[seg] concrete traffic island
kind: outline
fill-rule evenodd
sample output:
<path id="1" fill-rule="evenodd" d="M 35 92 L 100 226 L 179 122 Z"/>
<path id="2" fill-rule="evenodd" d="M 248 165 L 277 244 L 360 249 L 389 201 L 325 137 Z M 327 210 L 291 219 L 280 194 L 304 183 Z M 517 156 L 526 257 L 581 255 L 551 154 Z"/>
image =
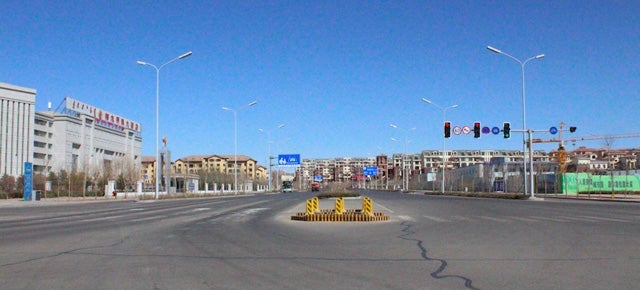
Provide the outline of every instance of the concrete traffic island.
<path id="1" fill-rule="evenodd" d="M 315 197 L 306 201 L 306 211 L 297 213 L 293 216 L 291 216 L 291 220 L 300 221 L 327 222 L 360 222 L 383 221 L 389 220 L 389 217 L 379 212 L 373 212 L 373 203 L 371 199 L 366 197 L 363 200 L 362 209 L 345 209 L 343 197 L 336 199 L 334 210 L 326 209 L 319 209 L 318 197 Z"/>

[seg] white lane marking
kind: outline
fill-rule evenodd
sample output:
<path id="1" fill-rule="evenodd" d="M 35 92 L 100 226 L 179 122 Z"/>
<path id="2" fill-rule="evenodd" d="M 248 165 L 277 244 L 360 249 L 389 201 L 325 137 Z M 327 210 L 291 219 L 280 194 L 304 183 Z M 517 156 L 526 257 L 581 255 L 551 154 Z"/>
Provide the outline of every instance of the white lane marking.
<path id="1" fill-rule="evenodd" d="M 530 222 L 538 222 L 541 220 L 537 220 L 532 218 L 523 217 L 513 216 L 508 216 L 508 218 L 509 218 L 521 221 Z"/>
<path id="2" fill-rule="evenodd" d="M 404 215 L 401 215 L 397 216 L 399 220 L 406 221 L 413 221 L 411 222 L 415 221 L 415 219 L 409 216 Z"/>
<path id="3" fill-rule="evenodd" d="M 81 222 L 93 222 L 97 221 L 112 220 L 117 218 L 120 216 L 107 216 L 109 217 L 104 217 L 88 219 L 78 220 Z"/>
<path id="4" fill-rule="evenodd" d="M 394 213 L 394 211 L 386 207 L 379 203 L 375 203 L 374 201 L 373 207 L 375 212 L 376 207 L 377 208 L 381 208 L 381 209 L 390 213 Z"/>
<path id="5" fill-rule="evenodd" d="M 131 221 L 136 222 L 143 221 L 156 220 L 160 220 L 171 217 L 168 215 L 162 215 L 158 216 L 154 216 L 141 218 L 136 219 L 132 219 Z"/>
<path id="6" fill-rule="evenodd" d="M 191 212 L 206 211 L 211 209 L 209 208 L 196 208 L 191 211 Z"/>
<path id="7" fill-rule="evenodd" d="M 626 220 L 617 219 L 613 218 L 600 217 L 590 216 L 576 216 L 579 217 L 585 218 L 587 219 L 591 219 L 599 221 L 605 221 L 622 222 L 630 222 Z"/>
<path id="8" fill-rule="evenodd" d="M 434 216 L 430 216 L 424 215 L 423 217 L 436 222 L 449 222 L 445 219 Z"/>
<path id="9" fill-rule="evenodd" d="M 497 218 L 486 216 L 480 216 L 478 217 L 486 220 L 488 220 L 498 222 L 509 222 L 509 220 Z"/>
<path id="10" fill-rule="evenodd" d="M 474 221 L 474 220 L 468 217 L 462 216 L 452 216 L 452 218 L 458 220 L 458 221 L 462 221 L 469 222 Z"/>
<path id="11" fill-rule="evenodd" d="M 559 218 L 553 218 L 538 216 L 533 216 L 535 217 L 530 217 L 532 218 L 545 221 L 559 222 L 563 223 L 570 222 L 570 220 L 563 219 Z"/>

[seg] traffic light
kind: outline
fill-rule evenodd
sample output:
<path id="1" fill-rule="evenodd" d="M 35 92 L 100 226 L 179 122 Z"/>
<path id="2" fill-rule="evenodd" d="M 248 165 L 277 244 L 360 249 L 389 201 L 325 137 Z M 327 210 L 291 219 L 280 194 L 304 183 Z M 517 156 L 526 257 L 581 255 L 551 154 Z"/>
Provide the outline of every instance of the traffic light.
<path id="1" fill-rule="evenodd" d="M 481 125 L 480 122 L 475 122 L 474 125 L 473 130 L 474 134 L 474 138 L 480 138 L 481 129 Z"/>
<path id="2" fill-rule="evenodd" d="M 508 122 L 504 122 L 503 125 L 503 135 L 505 139 L 510 138 L 510 123 Z"/>
<path id="3" fill-rule="evenodd" d="M 572 125 L 569 129 L 570 132 L 573 133 L 576 131 L 577 127 L 573 126 Z"/>
<path id="4" fill-rule="evenodd" d="M 451 123 L 449 122 L 444 122 L 444 137 L 446 138 L 450 138 L 451 134 Z"/>

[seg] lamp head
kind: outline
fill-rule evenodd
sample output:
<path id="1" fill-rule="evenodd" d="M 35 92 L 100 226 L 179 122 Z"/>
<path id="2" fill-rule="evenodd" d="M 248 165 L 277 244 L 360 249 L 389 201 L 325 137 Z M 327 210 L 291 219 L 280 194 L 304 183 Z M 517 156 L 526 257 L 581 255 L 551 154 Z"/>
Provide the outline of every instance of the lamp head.
<path id="1" fill-rule="evenodd" d="M 491 46 L 487 46 L 487 49 L 495 53 L 502 54 L 502 51 L 498 49 Z"/>
<path id="2" fill-rule="evenodd" d="M 187 52 L 179 56 L 178 59 L 182 59 L 188 57 L 192 55 L 192 51 L 188 51 L 190 52 Z"/>
<path id="3" fill-rule="evenodd" d="M 429 100 L 425 98 L 422 98 L 422 101 L 429 104 L 431 104 L 433 103 Z"/>

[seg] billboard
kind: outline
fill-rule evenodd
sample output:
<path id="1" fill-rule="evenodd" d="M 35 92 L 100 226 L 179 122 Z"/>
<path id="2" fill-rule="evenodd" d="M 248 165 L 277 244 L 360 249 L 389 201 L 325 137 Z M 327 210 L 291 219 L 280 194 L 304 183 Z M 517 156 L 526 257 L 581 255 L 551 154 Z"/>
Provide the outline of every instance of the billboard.
<path id="1" fill-rule="evenodd" d="M 137 122 L 133 121 L 112 113 L 81 102 L 69 97 L 65 97 L 65 109 L 71 110 L 76 112 L 94 117 L 96 121 L 96 124 L 111 128 L 122 130 L 127 129 L 132 130 L 137 132 L 141 132 L 141 125 Z"/>

